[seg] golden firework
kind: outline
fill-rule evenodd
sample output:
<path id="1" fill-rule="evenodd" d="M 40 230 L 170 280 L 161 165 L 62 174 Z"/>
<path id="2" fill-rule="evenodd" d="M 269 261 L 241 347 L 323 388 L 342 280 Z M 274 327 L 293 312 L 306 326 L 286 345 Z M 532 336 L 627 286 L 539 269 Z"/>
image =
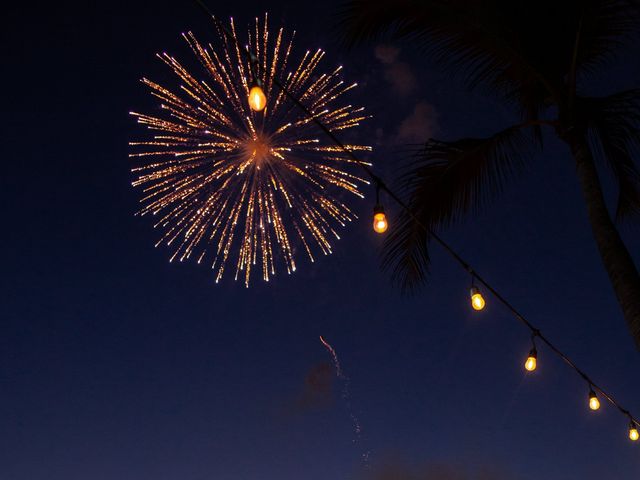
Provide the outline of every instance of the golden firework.
<path id="1" fill-rule="evenodd" d="M 356 217 L 341 199 L 343 191 L 360 197 L 359 185 L 369 183 L 354 172 L 357 166 L 344 151 L 324 138 L 312 119 L 295 106 L 275 84 L 276 79 L 297 98 L 332 132 L 353 128 L 366 118 L 364 108 L 340 103 L 341 97 L 357 85 L 343 83 L 340 66 L 329 73 L 318 73 L 324 51 L 305 52 L 297 64 L 292 63 L 293 35 L 285 41 L 283 28 L 271 39 L 266 14 L 263 22 L 256 21 L 248 30 L 248 50 L 255 56 L 251 61 L 241 48 L 232 19 L 228 33 L 218 30 L 218 48 L 200 43 L 191 32 L 183 35 L 201 65 L 201 78 L 195 76 L 173 57 L 165 53 L 157 55 L 180 79 L 179 89 L 170 90 L 146 78 L 141 79 L 160 102 L 160 114 L 130 113 L 153 133 L 153 139 L 129 143 L 139 151 L 130 155 L 141 161 L 132 170 L 138 178 L 132 184 L 143 189 L 141 215 L 151 214 L 159 217 L 154 226 L 164 231 L 156 246 L 164 243 L 172 248 L 171 261 L 193 258 L 199 263 L 209 260 L 218 282 L 231 260 L 235 265 L 235 278 L 243 277 L 247 287 L 254 267 L 259 268 L 266 282 L 281 264 L 289 274 L 296 270 L 296 250 L 300 247 L 313 262 L 316 249 L 325 254 L 331 253 L 331 240 L 339 238 L 337 229 Z M 254 80 L 262 81 L 267 101 L 266 107 L 260 112 L 252 111 L 247 99 Z M 371 151 L 369 145 L 346 145 L 350 151 Z"/>

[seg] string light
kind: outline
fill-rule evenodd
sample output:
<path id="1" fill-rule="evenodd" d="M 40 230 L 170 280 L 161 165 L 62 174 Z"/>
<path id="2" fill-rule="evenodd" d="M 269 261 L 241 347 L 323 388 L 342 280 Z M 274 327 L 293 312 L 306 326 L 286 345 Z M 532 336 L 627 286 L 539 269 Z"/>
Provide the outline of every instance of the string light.
<path id="1" fill-rule="evenodd" d="M 388 228 L 388 222 L 384 211 L 384 207 L 380 203 L 379 194 L 380 186 L 379 182 L 376 186 L 376 204 L 373 210 L 373 227 L 374 231 L 380 234 L 386 232 Z"/>
<path id="2" fill-rule="evenodd" d="M 332 131 L 325 125 L 297 98 L 275 77 L 271 81 L 280 89 L 282 93 L 304 112 L 328 137 L 370 176 L 377 183 L 377 191 L 383 189 L 409 216 L 414 221 L 428 233 L 429 237 L 441 246 L 458 263 L 480 283 L 522 323 L 550 349 L 590 385 L 589 406 L 591 410 L 599 410 L 600 402 L 595 393 L 594 386 L 608 402 L 617 407 L 619 411 L 630 418 L 629 437 L 633 442 L 637 441 L 640 437 L 637 427 L 640 423 L 610 395 L 601 388 L 596 386 L 584 372 L 565 354 L 550 341 L 493 287 L 476 273 L 472 268 L 452 247 L 420 220 L 397 194 L 388 188 L 378 176 L 344 144 L 340 141 Z M 266 97 L 260 85 L 256 83 L 250 91 L 250 102 L 255 101 L 255 106 L 263 108 L 252 108 L 258 112 L 266 107 Z M 212 18 L 217 27 L 221 29 L 231 41 L 236 42 L 233 36 L 226 26 L 215 17 L 201 0 L 194 1 Z M 472 305 L 475 310 L 482 310 L 486 304 L 479 289 L 472 282 L 471 295 Z M 537 352 L 534 345 L 525 365 L 528 371 L 527 364 L 536 368 L 537 364 Z M 255 58 L 248 49 L 238 48 L 242 53 L 251 59 Z M 385 216 L 384 216 L 384 231 L 389 227 Z M 377 213 L 385 214 L 380 204 L 381 212 L 374 211 L 374 218 Z M 255 99 L 251 98 L 252 91 L 256 94 Z M 260 89 L 254 91 L 255 85 Z M 529 363 L 532 358 L 534 362 Z"/>
<path id="3" fill-rule="evenodd" d="M 374 231 L 381 234 L 385 232 L 388 228 L 388 224 L 386 216 L 384 210 L 383 206 L 379 205 L 376 205 L 373 210 L 374 214 L 373 219 L 373 227 Z"/>
<path id="4" fill-rule="evenodd" d="M 482 295 L 477 287 L 473 286 L 470 290 L 471 304 L 474 310 L 479 311 L 484 309 L 486 303 Z"/>
<path id="5" fill-rule="evenodd" d="M 599 410 L 600 406 L 600 402 L 594 390 L 591 387 L 589 395 L 589 408 L 594 411 L 595 411 Z"/>
<path id="6" fill-rule="evenodd" d="M 535 347 L 529 352 L 529 354 L 525 363 L 525 369 L 530 372 L 536 370 L 537 366 L 537 351 Z"/>
<path id="7" fill-rule="evenodd" d="M 249 104 L 251 109 L 257 112 L 263 111 L 266 106 L 267 100 L 259 81 L 255 81 L 252 85 L 249 91 L 248 98 Z"/>
<path id="8" fill-rule="evenodd" d="M 537 350 L 535 342 L 535 338 L 538 333 L 537 331 L 532 333 L 531 339 L 532 343 L 532 347 L 525 362 L 524 366 L 527 371 L 532 372 L 537 369 Z"/>
<path id="9" fill-rule="evenodd" d="M 249 61 L 249 68 L 251 77 L 253 80 L 250 86 L 248 96 L 248 102 L 251 109 L 256 112 L 261 112 L 266 107 L 267 101 L 263 88 L 263 84 L 258 74 L 258 72 L 260 65 L 258 57 L 249 50 L 249 47 L 245 47 L 245 53 L 248 57 Z M 231 36 L 234 43 L 237 43 L 236 37 L 229 33 L 225 25 L 224 30 L 227 36 Z"/>

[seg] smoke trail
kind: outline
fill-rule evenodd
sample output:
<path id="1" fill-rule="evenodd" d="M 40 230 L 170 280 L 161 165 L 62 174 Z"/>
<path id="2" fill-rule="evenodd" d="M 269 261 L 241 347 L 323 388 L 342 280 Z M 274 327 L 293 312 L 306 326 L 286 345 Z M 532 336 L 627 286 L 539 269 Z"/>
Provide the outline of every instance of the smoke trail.
<path id="1" fill-rule="evenodd" d="M 365 468 L 369 469 L 370 467 L 369 463 L 370 451 L 363 446 L 362 427 L 358 418 L 355 414 L 351 405 L 350 382 L 349 378 L 344 373 L 342 369 L 336 352 L 332 346 L 320 335 L 320 341 L 330 354 L 336 369 L 336 375 L 343 383 L 342 397 L 352 422 L 354 433 L 353 444 L 360 443 L 364 451 L 361 455 L 361 459 Z"/>

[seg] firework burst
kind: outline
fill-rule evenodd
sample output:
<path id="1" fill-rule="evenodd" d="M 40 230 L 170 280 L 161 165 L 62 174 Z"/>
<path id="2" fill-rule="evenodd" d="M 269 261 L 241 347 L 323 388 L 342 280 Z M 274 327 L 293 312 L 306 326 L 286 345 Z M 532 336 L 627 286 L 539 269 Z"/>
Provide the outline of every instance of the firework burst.
<path id="1" fill-rule="evenodd" d="M 139 215 L 152 214 L 159 218 L 154 226 L 164 232 L 156 245 L 167 244 L 172 250 L 171 259 L 210 262 L 217 282 L 221 279 L 228 265 L 234 263 L 235 279 L 242 278 L 248 287 L 253 269 L 259 269 L 265 282 L 283 266 L 289 274 L 296 270 L 296 250 L 303 250 L 312 262 L 316 253 L 331 254 L 331 241 L 339 238 L 337 230 L 356 217 L 341 199 L 345 194 L 363 197 L 358 188 L 367 181 L 356 174 L 356 164 L 340 149 L 323 138 L 313 121 L 288 100 L 274 82 L 279 81 L 333 132 L 356 127 L 366 116 L 363 108 L 341 103 L 344 94 L 357 85 L 343 83 L 340 66 L 329 73 L 318 73 L 324 51 L 306 52 L 296 64 L 292 56 L 293 35 L 286 40 L 282 28 L 271 38 L 266 15 L 263 22 L 256 21 L 248 30 L 248 48 L 256 58 L 251 63 L 241 50 L 233 20 L 230 24 L 230 35 L 219 29 L 217 47 L 200 44 L 192 33 L 182 34 L 200 63 L 201 73 L 197 78 L 173 57 L 165 53 L 157 55 L 179 78 L 179 89 L 170 90 L 144 77 L 143 82 L 160 102 L 160 114 L 132 113 L 138 122 L 153 132 L 153 138 L 129 143 L 138 151 L 129 155 L 139 161 L 132 170 L 138 178 L 132 183 L 143 190 Z M 266 108 L 260 112 L 252 111 L 247 102 L 252 73 L 262 80 L 267 99 Z M 370 151 L 370 147 L 363 145 L 346 145 L 352 151 Z"/>

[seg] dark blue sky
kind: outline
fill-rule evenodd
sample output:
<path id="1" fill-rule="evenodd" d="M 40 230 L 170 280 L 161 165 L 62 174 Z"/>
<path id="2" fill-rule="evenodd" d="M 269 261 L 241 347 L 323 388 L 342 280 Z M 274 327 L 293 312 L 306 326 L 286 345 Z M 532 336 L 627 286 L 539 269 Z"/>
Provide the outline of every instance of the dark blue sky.
<path id="1" fill-rule="evenodd" d="M 627 421 L 606 404 L 596 415 L 586 408 L 587 385 L 547 351 L 540 348 L 538 372 L 525 378 L 521 363 L 529 348 L 529 334 L 488 296 L 486 311 L 475 315 L 468 306 L 468 276 L 436 246 L 430 285 L 415 298 L 401 297 L 378 267 L 380 240 L 370 229 L 371 196 L 354 204 L 362 219 L 346 230 L 333 255 L 265 285 L 257 280 L 248 290 L 230 278 L 215 286 L 209 269 L 192 264 L 169 264 L 166 250 L 152 248 L 157 236 L 147 220 L 134 217 L 138 193 L 131 190 L 127 141 L 140 132 L 127 112 L 153 106 L 138 77 L 173 80 L 153 54 L 164 50 L 189 59 L 179 33 L 192 28 L 202 39 L 212 35 L 208 21 L 191 2 L 154 2 L 111 2 L 97 6 L 48 3 L 10 6 L 1 30 L 3 78 L 0 152 L 4 169 L 0 178 L 3 262 L 0 295 L 0 479 L 5 480 L 194 480 L 347 479 L 413 472 L 415 479 L 630 479 L 640 475 L 640 447 L 627 440 Z M 549 138 L 547 149 L 490 209 L 443 235 L 559 346 L 634 413 L 640 416 L 640 357 L 633 347 L 594 245 L 570 157 L 564 146 Z M 400 46 L 399 58 L 419 85 L 411 92 L 397 93 L 385 77 L 386 68 L 373 53 L 375 45 L 349 52 L 340 48 L 331 27 L 336 4 L 312 10 L 293 1 L 268 4 L 253 1 L 221 6 L 211 1 L 211 10 L 244 23 L 268 9 L 274 23 L 299 30 L 297 48 L 325 47 L 328 51 L 327 67 L 343 62 L 347 78 L 362 83 L 357 99 L 376 115 L 360 133 L 373 144 L 382 141 L 371 157 L 379 171 L 392 180 L 406 160 L 397 130 L 420 101 L 437 113 L 437 135 L 443 138 L 487 133 L 512 121 L 511 112 L 445 78 L 406 44 Z M 366 445 L 357 445 L 338 382 L 333 385 L 333 402 L 302 409 L 306 376 L 329 358 L 317 337 L 321 334 L 333 344 L 351 381 L 352 405 L 364 428 Z M 639 85 L 636 49 L 592 81 L 596 92 Z M 638 228 L 627 224 L 622 231 L 631 253 L 640 251 Z M 360 455 L 365 447 L 371 450 L 372 472 L 361 472 Z"/>

